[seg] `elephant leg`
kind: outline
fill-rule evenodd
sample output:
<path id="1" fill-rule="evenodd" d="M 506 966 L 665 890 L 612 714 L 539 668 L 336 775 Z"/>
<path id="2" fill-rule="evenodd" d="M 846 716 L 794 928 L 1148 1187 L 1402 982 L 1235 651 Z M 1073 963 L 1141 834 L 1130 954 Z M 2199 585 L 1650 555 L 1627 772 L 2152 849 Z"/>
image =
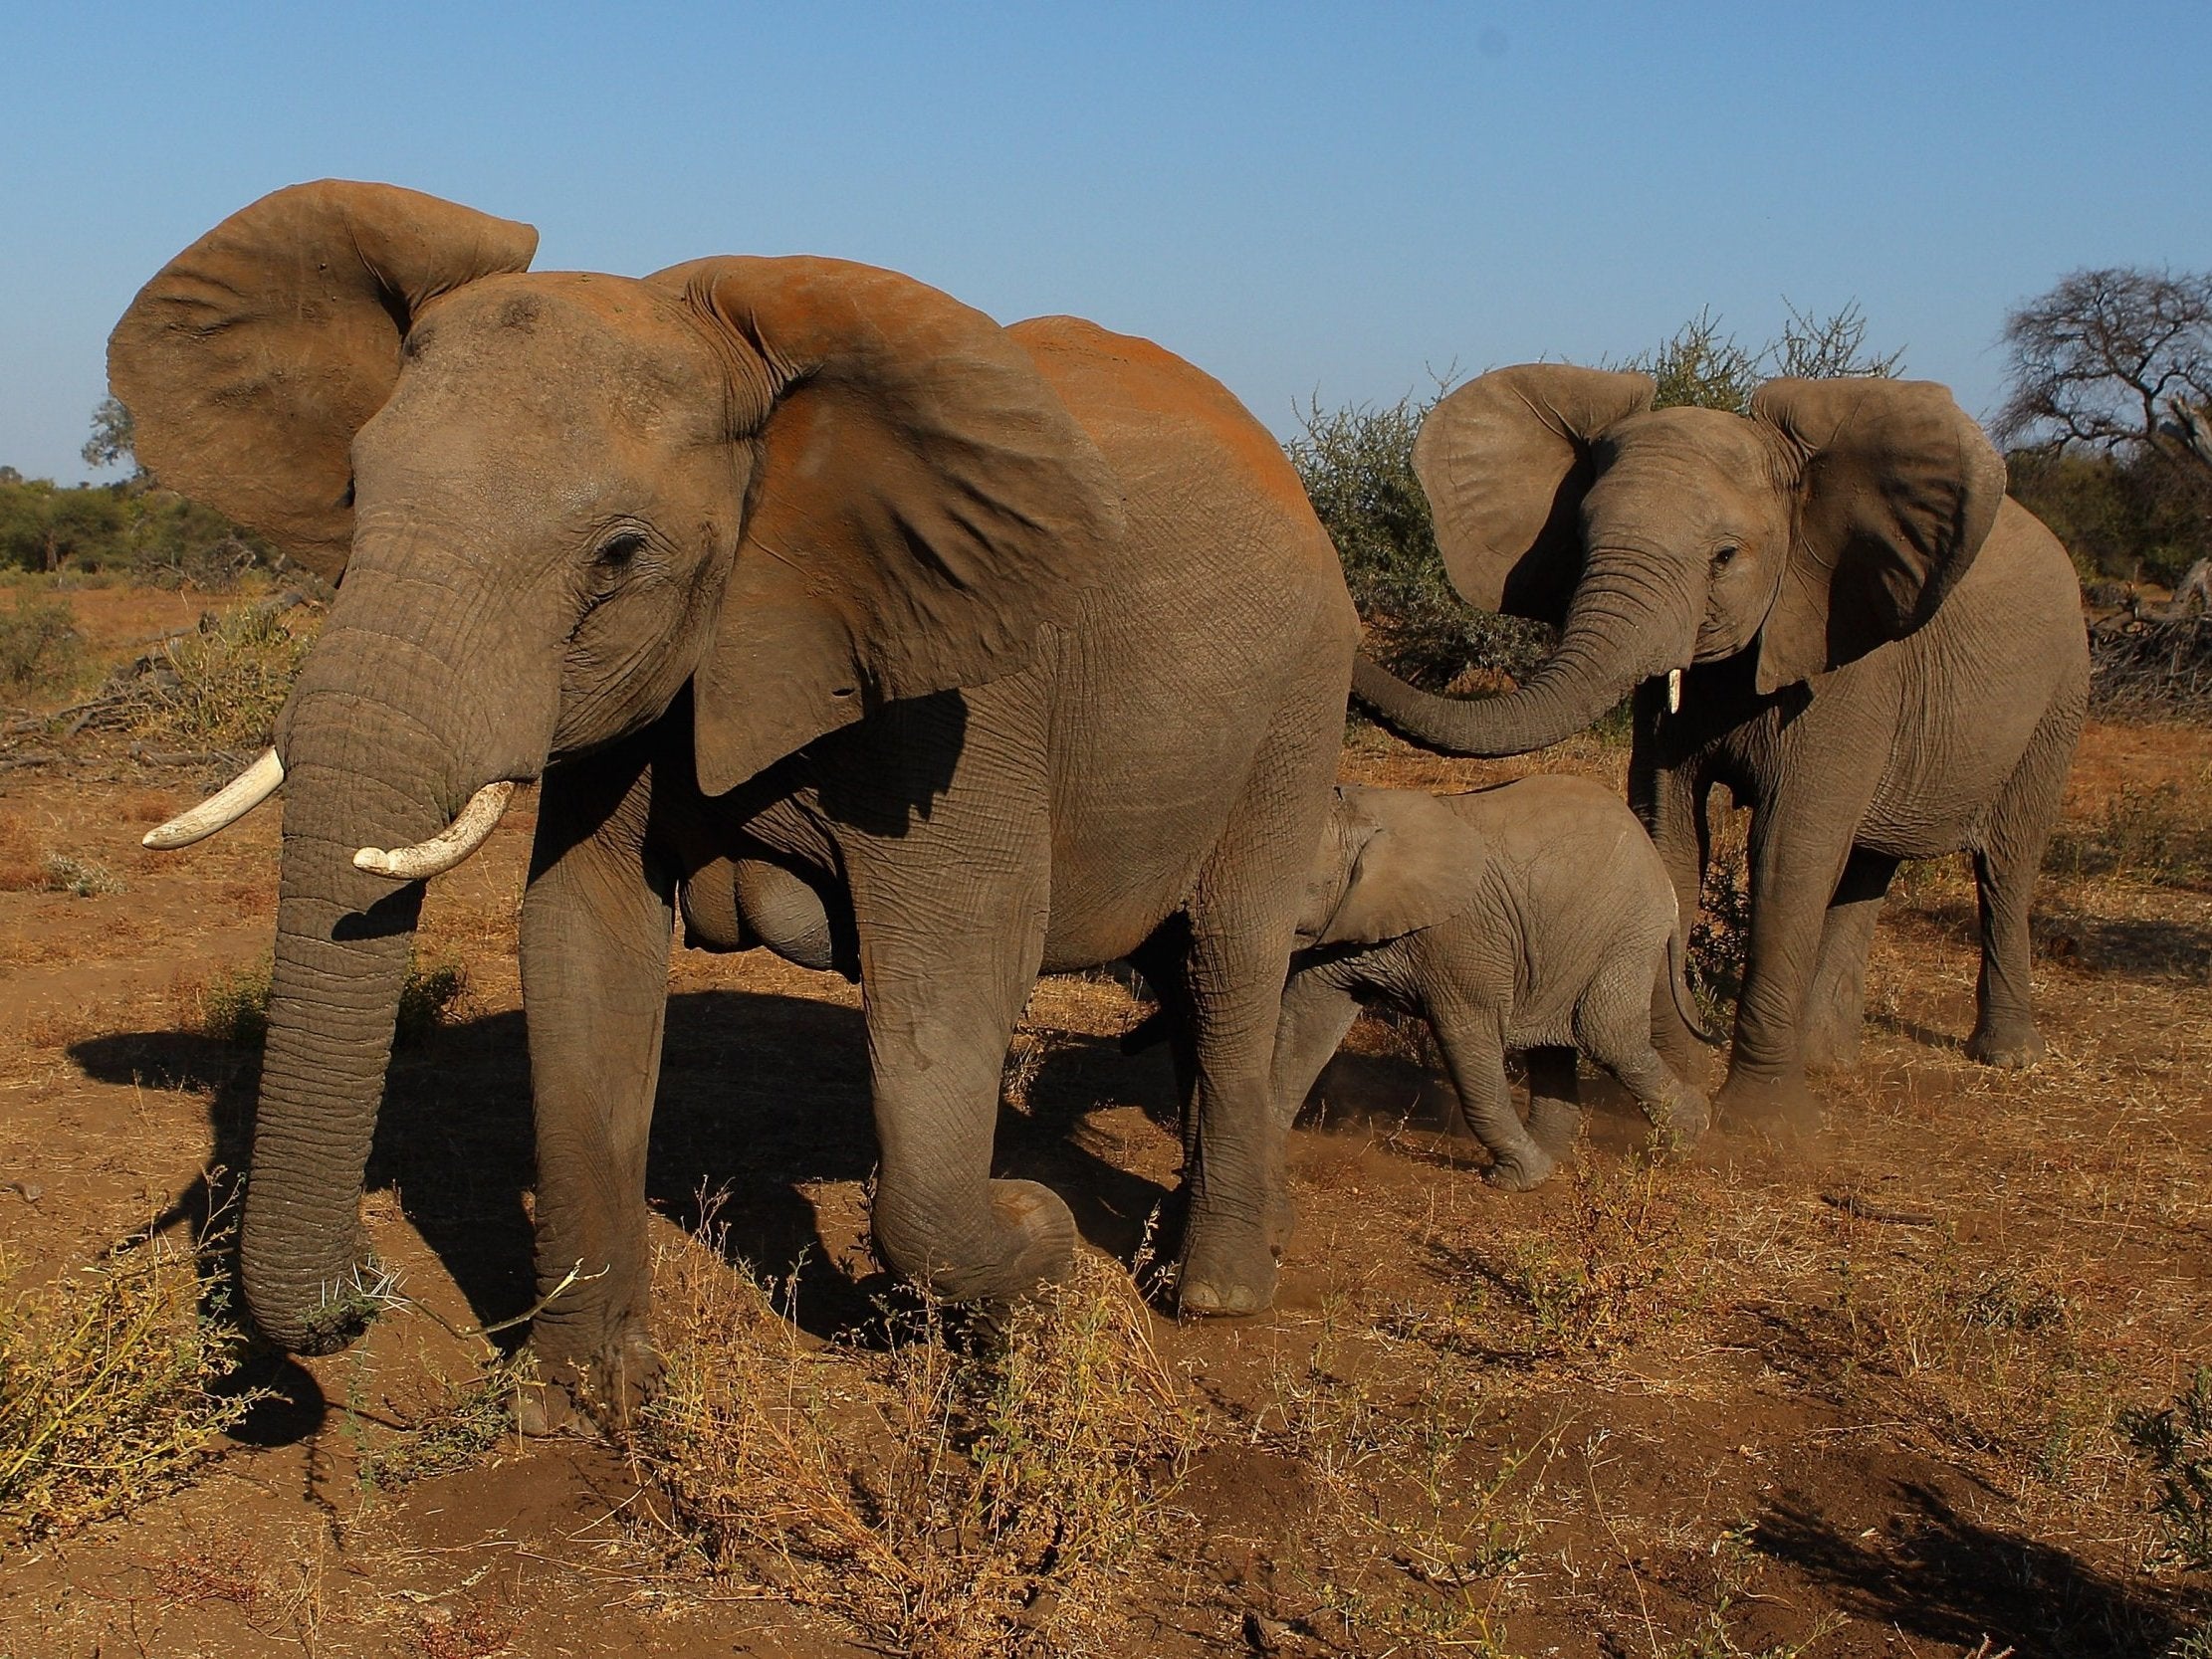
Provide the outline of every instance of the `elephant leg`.
<path id="1" fill-rule="evenodd" d="M 1704 874 L 1709 857 L 1708 784 L 1695 766 L 1661 767 L 1643 763 L 1640 755 L 1632 769 L 1632 802 L 1651 835 L 1675 894 L 1679 924 L 1685 933 L 1697 921 Z M 1693 1082 L 1702 1082 L 1707 1064 L 1704 1046 L 1683 1021 L 1663 960 L 1650 991 L 1650 1031 L 1654 1041 L 1678 1075 Z M 1651 740 L 1639 731 L 1639 747 Z"/>
<path id="2" fill-rule="evenodd" d="M 1965 1050 L 1974 1059 L 1995 1067 L 2017 1069 L 2034 1065 L 2046 1051 L 2032 1011 L 2030 908 L 2051 830 L 2059 812 L 2068 766 L 2080 731 L 2081 714 L 2072 701 L 2044 717 L 2022 761 L 1996 801 L 1984 844 L 1975 854 L 1982 958 L 1977 986 L 1977 1020 Z"/>
<path id="3" fill-rule="evenodd" d="M 584 1398 L 620 1413 L 633 1404 L 656 1370 L 647 1331 L 650 1273 L 644 1194 L 648 1135 L 660 1064 L 673 911 L 673 874 L 659 869 L 644 844 L 652 778 L 633 746 L 548 770 L 543 782 L 533 866 L 520 920 L 520 951 L 533 1084 L 538 1174 L 535 1203 L 536 1279 L 543 1304 L 534 1322 L 533 1342 L 549 1388 L 524 1411 L 526 1428 L 552 1428 Z"/>
<path id="4" fill-rule="evenodd" d="M 1309 967 L 1293 972 L 1284 990 L 1273 1060 L 1273 1090 L 1279 1128 L 1288 1131 L 1357 1017 L 1360 1005 L 1352 993 L 1321 968 Z"/>
<path id="5" fill-rule="evenodd" d="M 1536 1144 L 1556 1159 L 1567 1156 L 1579 1137 L 1583 1113 L 1579 1099 L 1578 1054 L 1574 1048 L 1546 1045 L 1526 1051 L 1529 1091 L 1528 1131 Z"/>
<path id="6" fill-rule="evenodd" d="M 1592 980 L 1576 1009 L 1575 1030 L 1583 1051 L 1612 1074 L 1631 1092 L 1648 1121 L 1673 1145 L 1693 1144 L 1710 1125 L 1710 1108 L 1701 1090 L 1681 1080 L 1654 1044 L 1645 998 L 1647 951 L 1618 951 Z"/>
<path id="7" fill-rule="evenodd" d="M 1525 1190 L 1540 1184 L 1555 1168 L 1557 1156 L 1533 1140 L 1514 1108 L 1504 1067 L 1503 1018 L 1497 1010 L 1453 999 L 1433 1001 L 1428 1012 L 1467 1126 L 1494 1158 L 1483 1177 L 1491 1184 L 1507 1190 Z"/>
<path id="8" fill-rule="evenodd" d="M 1185 1171 L 1189 1208 L 1177 1284 L 1180 1311 L 1205 1315 L 1250 1314 L 1269 1306 L 1292 1219 L 1286 1176 L 1286 1132 L 1277 1112 L 1273 1073 L 1286 973 L 1311 863 L 1321 835 L 1342 742 L 1342 685 L 1301 671 L 1292 678 L 1221 836 L 1206 861 L 1187 909 L 1191 927 L 1189 965 L 1198 1065 L 1193 1136 L 1187 1140 Z M 1338 625 L 1333 613 L 1316 617 L 1315 640 L 1329 638 Z M 1285 659 L 1298 664 L 1328 659 L 1318 646 Z"/>
<path id="9" fill-rule="evenodd" d="M 1855 834 L 1873 794 L 1882 753 L 1845 757 L 1831 743 L 1821 750 L 1819 769 L 1802 760 L 1783 788 L 1755 805 L 1751 829 L 1751 927 L 1734 1046 L 1720 1104 L 1732 1113 L 1754 1117 L 1808 1116 L 1813 1108 L 1804 1084 L 1803 1021 L 1829 905 L 1845 870 Z M 1803 773 L 1814 774 L 1798 789 L 1787 787 Z"/>
<path id="10" fill-rule="evenodd" d="M 1853 850 L 1824 922 L 1812 984 L 1808 994 L 1802 1045 L 1807 1068 L 1845 1072 L 1856 1067 L 1861 1053 L 1867 971 L 1878 915 L 1900 860 L 1861 848 Z"/>

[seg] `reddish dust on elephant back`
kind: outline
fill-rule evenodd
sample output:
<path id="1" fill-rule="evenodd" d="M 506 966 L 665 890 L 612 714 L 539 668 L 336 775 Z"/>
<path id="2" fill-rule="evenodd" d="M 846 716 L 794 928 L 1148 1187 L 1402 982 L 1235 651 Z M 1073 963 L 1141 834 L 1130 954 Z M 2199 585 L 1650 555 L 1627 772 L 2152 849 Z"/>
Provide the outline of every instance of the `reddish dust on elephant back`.
<path id="1" fill-rule="evenodd" d="M 532 1306 L 530 1098 L 513 921 L 536 807 L 526 792 L 484 854 L 430 888 L 362 1216 L 380 1278 L 351 1288 L 377 1315 L 354 1348 L 278 1362 L 243 1346 L 225 1302 L 221 1236 L 252 1090 L 276 895 L 278 809 L 178 854 L 146 853 L 137 838 L 232 764 L 93 721 L 74 736 L 17 713 L 0 753 L 0 1654 L 398 1655 L 1008 1653 L 1913 1656 L 2157 1654 L 2203 1616 L 2128 1413 L 2169 1407 L 2212 1349 L 2212 762 L 2195 727 L 2091 724 L 2037 900 L 2035 971 L 2049 1058 L 2023 1075 L 1971 1065 L 1976 902 L 1960 860 L 1907 868 L 1877 934 L 1862 1065 L 1818 1082 L 1826 1120 L 1809 1156 L 1722 1125 L 1692 1157 L 1654 1161 L 1632 1103 L 1596 1077 L 1573 1161 L 1531 1194 L 1492 1191 L 1419 1028 L 1365 1018 L 1291 1138 L 1296 1220 L 1277 1308 L 1261 1318 L 1176 1325 L 1139 1297 L 1178 1157 L 1167 1056 L 1119 1051 L 1145 1006 L 1124 975 L 1041 981 L 1007 1060 L 997 1172 L 1045 1181 L 1070 1201 L 1088 1248 L 1075 1282 L 987 1342 L 932 1340 L 949 1316 L 894 1295 L 865 1246 L 872 1145 L 856 990 L 758 953 L 675 952 L 651 1169 L 662 1389 L 620 1440 L 516 1438 L 514 1321 Z M 61 590 L 101 672 L 23 702 L 38 716 L 100 698 L 104 671 L 237 597 Z M 1515 762 L 1440 761 L 1359 726 L 1344 755 L 1347 779 L 1453 790 L 1546 768 L 1622 782 L 1627 751 L 1590 736 Z"/>

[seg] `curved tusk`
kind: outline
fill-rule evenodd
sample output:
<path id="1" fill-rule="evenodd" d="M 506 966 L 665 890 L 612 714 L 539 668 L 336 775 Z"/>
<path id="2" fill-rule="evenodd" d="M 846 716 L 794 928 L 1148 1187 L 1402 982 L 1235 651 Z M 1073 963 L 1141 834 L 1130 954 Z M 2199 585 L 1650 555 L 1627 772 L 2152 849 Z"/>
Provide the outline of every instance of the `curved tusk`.
<path id="1" fill-rule="evenodd" d="M 388 850 L 363 846 L 352 858 L 357 869 L 397 881 L 426 880 L 456 867 L 478 850 L 500 821 L 517 786 L 511 781 L 498 781 L 479 789 L 445 831 L 419 844 Z"/>
<path id="2" fill-rule="evenodd" d="M 274 747 L 268 748 L 230 783 L 207 799 L 146 833 L 140 844 L 153 850 L 173 850 L 195 843 L 229 826 L 275 793 L 284 780 L 284 767 Z"/>
<path id="3" fill-rule="evenodd" d="M 1682 696 L 1683 670 L 1677 668 L 1669 671 L 1667 678 L 1667 702 L 1669 714 L 1678 714 L 1681 706 Z"/>

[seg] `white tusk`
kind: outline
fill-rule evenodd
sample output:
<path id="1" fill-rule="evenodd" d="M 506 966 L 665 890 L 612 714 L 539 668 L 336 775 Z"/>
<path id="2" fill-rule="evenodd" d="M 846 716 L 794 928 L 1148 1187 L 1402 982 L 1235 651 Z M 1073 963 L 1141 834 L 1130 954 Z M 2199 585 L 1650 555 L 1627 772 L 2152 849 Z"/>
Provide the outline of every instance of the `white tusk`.
<path id="1" fill-rule="evenodd" d="M 195 806 L 144 834 L 141 845 L 154 850 L 172 850 L 188 846 L 229 826 L 275 793 L 284 781 L 284 767 L 275 749 L 271 746 L 225 787 Z"/>
<path id="2" fill-rule="evenodd" d="M 498 781 L 480 788 L 444 832 L 415 845 L 388 850 L 363 846 L 352 858 L 357 869 L 397 881 L 426 880 L 452 869 L 472 855 L 492 833 L 507 808 L 516 785 L 511 781 Z"/>
<path id="3" fill-rule="evenodd" d="M 1680 708 L 1683 675 L 1681 669 L 1677 668 L 1669 671 L 1667 679 L 1667 702 L 1669 714 L 1677 714 Z"/>

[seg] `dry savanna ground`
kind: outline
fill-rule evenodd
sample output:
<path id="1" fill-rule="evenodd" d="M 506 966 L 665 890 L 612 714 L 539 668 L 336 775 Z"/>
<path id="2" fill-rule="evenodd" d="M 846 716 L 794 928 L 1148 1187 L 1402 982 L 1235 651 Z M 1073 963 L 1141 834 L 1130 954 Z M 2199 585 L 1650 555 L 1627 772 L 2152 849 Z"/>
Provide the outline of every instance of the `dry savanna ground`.
<path id="1" fill-rule="evenodd" d="M 1153 1218 L 1177 1162 L 1165 1059 L 1118 1052 L 1139 1001 L 1111 974 L 1040 983 L 1006 1070 L 999 1161 L 1066 1194 L 1090 1246 L 1077 1283 L 1003 1329 L 975 1331 L 893 1293 L 864 1246 L 871 1151 L 855 991 L 765 957 L 673 951 L 667 1055 L 650 1163 L 667 1385 L 623 1440 L 518 1441 L 506 1423 L 529 1364 L 511 1348 L 530 1304 L 528 1088 L 513 930 L 531 814 L 432 891 L 364 1207 L 382 1312 L 355 1349 L 302 1361 L 251 1352 L 227 1313 L 221 1238 L 250 1104 L 276 874 L 277 812 L 177 855 L 136 844 L 220 765 L 70 718 L 13 723 L 0 773 L 0 1657 L 988 1653 L 1610 1655 L 1631 1659 L 2204 1653 L 2205 1585 L 2185 1568 L 2189 1454 L 2212 1459 L 2212 1419 L 2158 1418 L 2212 1356 L 2212 764 L 2201 728 L 2098 725 L 2084 741 L 2036 924 L 2047 1063 L 2021 1077 L 1968 1064 L 1975 901 L 1956 860 L 1907 870 L 1879 933 L 1862 1068 L 1824 1082 L 1825 1128 L 1786 1146 L 1724 1129 L 1693 1155 L 1654 1162 L 1624 1097 L 1600 1082 L 1576 1161 L 1533 1195 L 1488 1190 L 1417 1032 L 1364 1021 L 1293 1139 L 1297 1230 L 1275 1311 L 1252 1321 L 1179 1326 L 1143 1301 Z M 118 591 L 70 594 L 95 655 L 126 656 L 212 601 Z M 1446 789 L 1528 767 L 1436 761 L 1362 729 L 1346 749 L 1347 776 Z M 1533 763 L 1618 778 L 1623 751 L 1581 740 Z M 41 712 L 83 701 L 85 678 L 0 695 Z M 2145 1443 L 2169 1427 L 2166 1510 Z"/>

